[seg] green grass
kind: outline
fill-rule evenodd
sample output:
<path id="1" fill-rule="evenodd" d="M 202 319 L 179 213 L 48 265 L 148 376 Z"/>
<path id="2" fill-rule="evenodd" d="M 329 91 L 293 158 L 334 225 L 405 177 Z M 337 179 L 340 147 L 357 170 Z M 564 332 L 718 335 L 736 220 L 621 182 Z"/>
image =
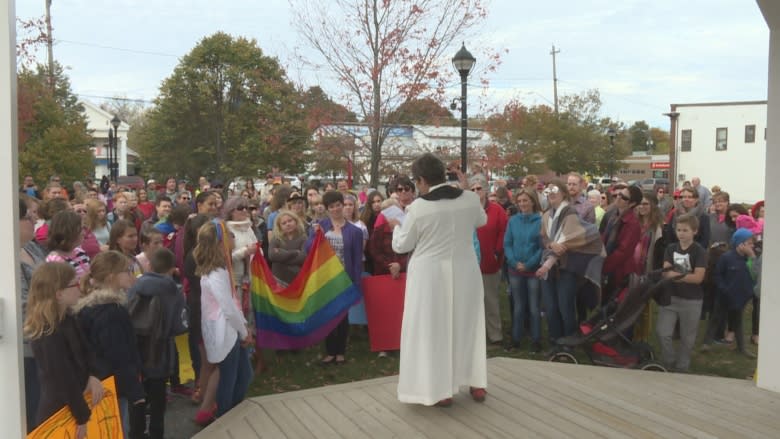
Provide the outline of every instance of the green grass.
<path id="1" fill-rule="evenodd" d="M 285 352 L 263 351 L 269 370 L 257 375 L 250 387 L 249 396 L 258 396 L 395 375 L 398 373 L 399 360 L 397 355 L 384 358 L 377 358 L 377 354 L 370 351 L 367 334 L 364 328 L 352 327 L 347 350 L 347 362 L 342 365 L 319 366 L 319 362 L 323 349 L 321 344 L 295 353 Z M 702 321 L 696 347 L 692 357 L 690 373 L 744 379 L 750 378 L 756 369 L 756 359 L 751 359 L 733 350 L 734 346 L 714 345 L 711 351 L 705 353 L 697 350 L 703 335 L 706 323 Z M 502 346 L 488 345 L 487 358 L 499 356 L 544 361 L 548 358 L 542 353 L 533 355 L 528 353 L 529 342 L 525 340 L 518 349 L 510 353 L 505 352 Z M 749 350 L 755 351 L 756 347 L 750 344 L 750 321 L 751 305 L 743 313 L 746 344 Z M 509 322 L 508 301 L 503 294 L 502 311 L 505 340 L 509 340 Z M 650 342 L 658 356 L 659 351 L 656 338 L 652 335 Z M 587 364 L 587 357 L 583 354 L 578 352 L 577 357 Z"/>

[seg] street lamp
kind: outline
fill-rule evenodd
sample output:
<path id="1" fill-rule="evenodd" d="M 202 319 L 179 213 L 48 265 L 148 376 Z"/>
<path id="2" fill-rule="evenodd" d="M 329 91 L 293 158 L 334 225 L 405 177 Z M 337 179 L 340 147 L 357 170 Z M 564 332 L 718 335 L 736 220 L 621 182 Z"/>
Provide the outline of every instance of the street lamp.
<path id="1" fill-rule="evenodd" d="M 474 57 L 465 47 L 465 42 L 462 47 L 452 59 L 453 66 L 460 75 L 461 81 L 461 166 L 461 170 L 465 175 L 467 171 L 467 82 L 467 78 L 476 61 Z"/>
<path id="2" fill-rule="evenodd" d="M 109 150 L 113 149 L 113 161 L 109 159 L 110 173 L 110 177 L 112 181 L 116 182 L 118 175 L 118 152 L 119 154 L 118 145 L 118 128 L 121 123 L 121 121 L 116 114 L 110 122 L 113 128 L 113 136 L 111 135 L 111 130 L 109 130 L 109 137 L 110 143 L 113 138 L 113 145 L 109 145 Z"/>
<path id="3" fill-rule="evenodd" d="M 610 127 L 607 132 L 607 134 L 610 140 L 610 150 L 611 158 L 610 156 L 609 176 L 612 181 L 614 174 L 615 160 L 616 162 L 615 155 L 615 138 L 617 134 L 616 130 L 614 128 Z"/>

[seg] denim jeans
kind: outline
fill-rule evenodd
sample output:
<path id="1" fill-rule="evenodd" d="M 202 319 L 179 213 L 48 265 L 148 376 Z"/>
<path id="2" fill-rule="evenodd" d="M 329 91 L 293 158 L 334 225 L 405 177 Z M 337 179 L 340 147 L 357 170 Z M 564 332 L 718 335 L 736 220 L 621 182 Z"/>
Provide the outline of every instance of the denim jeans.
<path id="1" fill-rule="evenodd" d="M 546 280 L 541 281 L 542 291 L 542 298 L 548 323 L 548 334 L 551 340 L 554 341 L 561 337 L 571 335 L 575 333 L 577 329 L 576 302 L 577 274 L 563 269 L 550 271 Z"/>
<path id="2" fill-rule="evenodd" d="M 118 403 L 120 411 L 120 418 L 122 426 L 123 434 L 122 438 L 129 438 L 130 430 L 130 419 L 129 404 L 128 399 L 124 397 L 121 397 L 118 399 Z"/>
<path id="3" fill-rule="evenodd" d="M 528 314 L 530 322 L 530 334 L 533 342 L 539 342 L 541 337 L 540 300 L 540 282 L 538 278 L 534 277 L 522 276 L 509 274 L 509 282 L 513 305 L 512 314 L 512 341 L 516 344 L 520 342 L 524 334 L 525 322 L 525 315 Z"/>
<path id="4" fill-rule="evenodd" d="M 243 400 L 252 378 L 252 374 L 247 349 L 240 346 L 240 342 L 237 340 L 234 346 L 222 362 L 218 363 L 219 372 L 220 372 L 216 398 L 217 404 L 217 417 L 221 416 L 237 405 Z"/>

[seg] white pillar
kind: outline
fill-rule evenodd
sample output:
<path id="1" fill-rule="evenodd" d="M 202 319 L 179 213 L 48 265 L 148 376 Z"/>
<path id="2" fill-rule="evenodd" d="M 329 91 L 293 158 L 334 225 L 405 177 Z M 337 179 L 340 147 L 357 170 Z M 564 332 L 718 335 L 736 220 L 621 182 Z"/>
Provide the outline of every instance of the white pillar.
<path id="1" fill-rule="evenodd" d="M 119 164 L 118 175 L 121 176 L 128 175 L 127 172 L 127 131 L 124 131 L 124 137 L 120 137 L 118 142 L 119 156 Z"/>
<path id="2" fill-rule="evenodd" d="M 780 185 L 780 173 L 774 172 L 780 164 L 780 91 L 780 6 L 775 0 L 758 0 L 758 4 L 770 28 L 767 124 L 765 190 L 766 204 L 766 220 L 764 228 L 764 244 L 761 297 L 761 311 L 760 330 L 761 338 L 758 355 L 758 386 L 765 389 L 780 392 L 780 344 L 774 339 L 780 332 L 780 321 L 777 317 L 780 313 L 780 290 L 776 287 L 780 283 L 780 258 L 780 193 L 777 189 Z"/>
<path id="3" fill-rule="evenodd" d="M 15 1 L 8 1 L 0 10 L 0 48 L 0 59 L 6 59 L 0 63 L 0 129 L 0 184 L 6 194 L 5 208 L 0 210 L 0 241 L 7 244 L 0 246 L 0 279 L 4 279 L 0 287 L 0 366 L 0 422 L 3 437 L 20 438 L 26 434 L 24 416 L 25 411 L 21 332 L 21 310 L 20 303 L 17 299 L 19 289 L 18 234 L 18 165 L 17 110 L 15 11 Z"/>

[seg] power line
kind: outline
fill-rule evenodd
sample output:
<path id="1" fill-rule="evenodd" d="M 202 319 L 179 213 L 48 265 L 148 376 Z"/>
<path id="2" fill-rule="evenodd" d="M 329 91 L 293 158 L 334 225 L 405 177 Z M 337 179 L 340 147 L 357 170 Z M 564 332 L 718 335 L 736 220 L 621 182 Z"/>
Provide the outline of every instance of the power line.
<path id="1" fill-rule="evenodd" d="M 57 43 L 63 43 L 97 48 L 125 52 L 150 55 L 157 56 L 179 58 L 179 55 L 170 54 L 166 53 L 132 49 L 101 45 L 92 43 L 75 41 L 69 40 L 57 39 Z"/>

